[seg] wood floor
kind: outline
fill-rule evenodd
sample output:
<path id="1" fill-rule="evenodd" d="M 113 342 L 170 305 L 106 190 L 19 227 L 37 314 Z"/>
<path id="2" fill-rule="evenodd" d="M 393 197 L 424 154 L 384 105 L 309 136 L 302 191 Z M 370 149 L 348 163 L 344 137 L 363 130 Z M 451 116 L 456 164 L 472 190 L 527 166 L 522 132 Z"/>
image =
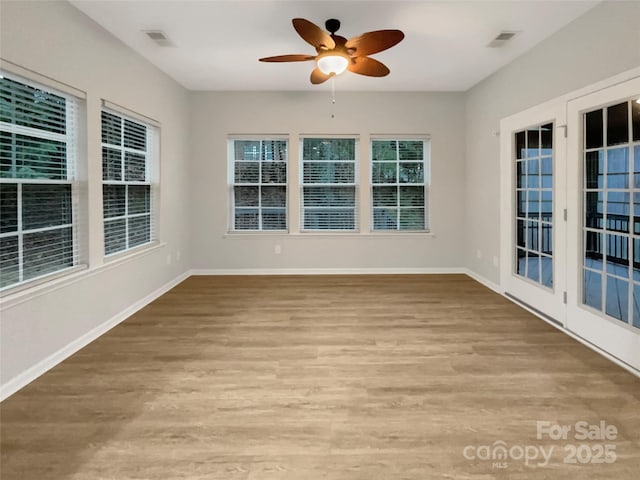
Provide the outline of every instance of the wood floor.
<path id="1" fill-rule="evenodd" d="M 1 480 L 94 479 L 308 480 L 549 479 L 636 479 L 640 470 L 640 380 L 471 279 L 461 275 L 370 276 L 192 277 L 1 404 Z M 581 421 L 596 425 L 603 421 L 618 428 L 615 440 L 575 440 L 573 427 Z M 567 464 L 572 446 L 584 444 L 577 458 L 600 461 L 605 443 L 615 446 L 616 461 L 609 464 Z M 573 426 L 566 440 L 537 439 L 536 421 Z M 520 454 L 541 449 L 552 453 L 546 466 L 541 455 L 527 464 Z M 485 460 L 487 450 L 506 445 L 506 460 Z"/>

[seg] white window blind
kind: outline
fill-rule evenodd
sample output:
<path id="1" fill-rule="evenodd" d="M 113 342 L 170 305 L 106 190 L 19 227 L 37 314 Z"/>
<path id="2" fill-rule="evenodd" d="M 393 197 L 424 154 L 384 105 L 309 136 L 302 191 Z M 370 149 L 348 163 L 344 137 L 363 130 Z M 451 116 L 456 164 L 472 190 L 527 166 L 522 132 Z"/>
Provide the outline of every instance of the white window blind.
<path id="1" fill-rule="evenodd" d="M 357 177 L 356 162 L 356 138 L 302 138 L 302 158 L 301 181 L 302 186 L 301 205 L 301 230 L 306 231 L 356 231 L 358 227 Z"/>
<path id="2" fill-rule="evenodd" d="M 230 231 L 287 231 L 287 179 L 288 141 L 284 139 L 263 139 L 230 139 L 230 179 L 231 205 L 232 209 Z"/>
<path id="3" fill-rule="evenodd" d="M 378 230 L 429 231 L 428 216 L 428 170 L 429 144 L 428 140 L 420 139 L 401 140 L 393 139 L 372 139 L 371 144 L 372 225 L 374 231 Z"/>
<path id="4" fill-rule="evenodd" d="M 72 96 L 6 73 L 1 73 L 0 83 L 0 290 L 15 286 L 79 265 L 77 198 L 77 119 L 80 100 Z"/>
<path id="5" fill-rule="evenodd" d="M 102 142 L 104 247 L 106 256 L 116 254 L 155 241 L 157 237 L 155 221 L 157 205 L 157 184 L 154 180 L 154 173 L 158 163 L 156 145 L 157 128 L 108 110 L 102 110 Z"/>

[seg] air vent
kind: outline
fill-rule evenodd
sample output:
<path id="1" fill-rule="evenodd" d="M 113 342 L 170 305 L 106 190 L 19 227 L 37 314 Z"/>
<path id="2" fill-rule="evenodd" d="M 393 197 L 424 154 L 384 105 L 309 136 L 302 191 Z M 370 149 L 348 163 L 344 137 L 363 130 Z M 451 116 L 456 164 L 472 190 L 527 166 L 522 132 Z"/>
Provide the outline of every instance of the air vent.
<path id="1" fill-rule="evenodd" d="M 161 46 L 172 46 L 173 44 L 168 37 L 163 31 L 157 30 L 149 30 L 144 32 L 148 37 L 156 43 Z"/>
<path id="2" fill-rule="evenodd" d="M 488 45 L 488 47 L 493 48 L 498 48 L 504 46 L 504 44 L 511 40 L 518 32 L 514 31 L 501 31 Z"/>

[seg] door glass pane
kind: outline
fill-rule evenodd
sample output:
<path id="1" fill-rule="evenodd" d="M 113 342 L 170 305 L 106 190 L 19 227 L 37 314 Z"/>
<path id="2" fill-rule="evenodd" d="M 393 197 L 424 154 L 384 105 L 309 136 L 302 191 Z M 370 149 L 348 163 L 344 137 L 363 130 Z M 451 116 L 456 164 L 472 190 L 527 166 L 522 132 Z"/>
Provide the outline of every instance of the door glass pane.
<path id="1" fill-rule="evenodd" d="M 640 285 L 634 283 L 633 292 L 633 326 L 640 328 Z"/>
<path id="2" fill-rule="evenodd" d="M 632 108 L 632 113 L 633 135 L 633 141 L 640 141 L 640 97 L 631 102 Z"/>
<path id="3" fill-rule="evenodd" d="M 516 155 L 516 159 L 521 159 L 525 158 L 526 146 L 526 140 L 525 131 L 521 131 L 515 135 Z"/>
<path id="4" fill-rule="evenodd" d="M 624 232 L 629 232 L 630 192 L 611 191 L 607 191 L 607 205 L 606 212 L 607 216 L 606 221 L 606 229 L 611 231 Z"/>
<path id="5" fill-rule="evenodd" d="M 628 317 L 629 282 L 612 276 L 607 276 L 606 293 L 606 314 L 628 323 Z"/>
<path id="6" fill-rule="evenodd" d="M 592 231 L 585 231 L 585 244 L 584 267 L 601 271 L 603 267 L 603 258 L 602 235 L 601 233 Z"/>
<path id="7" fill-rule="evenodd" d="M 636 145 L 633 150 L 634 162 L 634 188 L 640 188 L 640 145 Z"/>
<path id="8" fill-rule="evenodd" d="M 538 239 L 539 241 L 539 235 L 538 222 L 534 221 L 529 221 L 527 228 L 527 237 L 526 246 L 529 250 L 534 252 L 539 250 Z"/>
<path id="9" fill-rule="evenodd" d="M 546 287 L 552 288 L 553 284 L 553 161 L 553 123 L 528 128 L 514 134 L 515 156 L 515 199 L 516 203 L 515 238 L 516 254 L 514 272 L 518 275 Z"/>
<path id="10" fill-rule="evenodd" d="M 633 267 L 632 278 L 634 282 L 640 282 L 640 238 L 635 238 L 633 242 Z"/>
<path id="11" fill-rule="evenodd" d="M 585 202 L 585 224 L 587 228 L 599 229 L 603 229 L 603 212 L 604 208 L 603 203 L 604 193 L 600 190 L 595 192 L 587 192 Z"/>
<path id="12" fill-rule="evenodd" d="M 640 214 L 640 146 L 632 144 L 635 107 L 630 100 L 584 114 L 584 149 L 583 153 L 584 183 L 584 202 L 583 303 L 598 310 L 603 314 L 634 326 L 640 326 Z"/>
<path id="13" fill-rule="evenodd" d="M 516 249 L 516 257 L 515 270 L 518 275 L 522 276 L 526 276 L 526 251 L 523 249 Z"/>
<path id="14" fill-rule="evenodd" d="M 523 248 L 526 246 L 525 243 L 526 233 L 525 226 L 525 222 L 522 220 L 517 220 L 516 223 L 516 245 Z"/>
<path id="15" fill-rule="evenodd" d="M 547 188 L 551 189 L 553 186 L 553 181 L 552 174 L 553 174 L 552 167 L 552 157 L 543 157 L 541 160 L 541 188 Z"/>
<path id="16" fill-rule="evenodd" d="M 551 256 L 553 252 L 553 237 L 552 224 L 544 222 L 540 224 L 540 238 L 541 246 L 540 251 L 545 254 Z"/>
<path id="17" fill-rule="evenodd" d="M 588 270 L 585 270 L 583 292 L 584 304 L 592 307 L 598 310 L 602 310 L 602 274 Z"/>
<path id="18" fill-rule="evenodd" d="M 539 255 L 529 251 L 527 261 L 527 277 L 531 280 L 535 282 L 540 282 L 540 272 Z"/>
<path id="19" fill-rule="evenodd" d="M 540 191 L 537 189 L 530 189 L 528 192 L 528 207 L 527 217 L 531 219 L 536 219 L 537 221 L 540 217 Z"/>
<path id="20" fill-rule="evenodd" d="M 527 153 L 527 157 L 531 158 L 532 157 L 539 157 L 539 137 L 540 139 L 539 127 L 535 127 L 527 130 L 527 145 L 526 149 Z"/>
<path id="21" fill-rule="evenodd" d="M 541 190 L 540 212 L 541 220 L 547 222 L 551 222 L 553 217 L 553 213 L 552 209 L 553 205 L 552 202 L 553 198 L 553 194 L 552 190 Z"/>
<path id="22" fill-rule="evenodd" d="M 586 189 L 596 189 L 603 188 L 604 157 L 604 150 L 595 150 L 585 154 L 585 169 Z"/>
<path id="23" fill-rule="evenodd" d="M 532 188 L 537 188 L 540 186 L 539 161 L 536 157 L 527 161 L 527 187 Z"/>
<path id="24" fill-rule="evenodd" d="M 629 102 L 625 102 L 607 108 L 607 146 L 626 144 L 629 139 L 629 121 L 628 106 Z"/>
<path id="25" fill-rule="evenodd" d="M 541 266 L 541 276 L 542 274 L 541 283 L 545 286 L 551 288 L 553 287 L 553 266 L 552 257 L 544 255 L 540 256 Z"/>
<path id="26" fill-rule="evenodd" d="M 608 150 L 607 159 L 607 188 L 620 189 L 625 189 L 629 188 L 629 152 L 628 148 L 616 148 Z"/>
<path id="27" fill-rule="evenodd" d="M 607 272 L 624 278 L 628 278 L 629 274 L 628 239 L 625 235 L 616 235 L 606 234 L 606 268 Z"/>
<path id="28" fill-rule="evenodd" d="M 603 113 L 602 108 L 585 114 L 585 124 L 584 128 L 585 134 L 585 145 L 586 149 L 599 148 L 603 146 Z"/>

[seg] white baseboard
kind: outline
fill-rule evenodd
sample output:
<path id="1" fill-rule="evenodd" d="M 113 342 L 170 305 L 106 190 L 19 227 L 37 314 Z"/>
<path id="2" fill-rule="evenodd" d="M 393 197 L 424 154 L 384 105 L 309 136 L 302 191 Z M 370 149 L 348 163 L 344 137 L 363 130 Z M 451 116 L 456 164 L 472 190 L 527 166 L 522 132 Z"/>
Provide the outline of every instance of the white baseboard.
<path id="1" fill-rule="evenodd" d="M 64 347 L 8 381 L 0 386 L 0 401 L 2 401 L 69 357 L 111 329 L 116 326 L 147 305 L 183 281 L 190 276 L 190 272 L 185 272 L 106 321 L 70 343 Z"/>
<path id="2" fill-rule="evenodd" d="M 501 295 L 504 295 L 499 285 L 485 278 L 473 271 L 465 268 L 465 274 L 470 277 L 474 280 Z"/>
<path id="3" fill-rule="evenodd" d="M 371 275 L 394 274 L 463 274 L 467 273 L 466 269 L 454 267 L 456 268 L 333 268 L 283 269 L 195 269 L 190 271 L 190 275 L 201 276 L 209 275 L 213 276 L 236 275 Z"/>

